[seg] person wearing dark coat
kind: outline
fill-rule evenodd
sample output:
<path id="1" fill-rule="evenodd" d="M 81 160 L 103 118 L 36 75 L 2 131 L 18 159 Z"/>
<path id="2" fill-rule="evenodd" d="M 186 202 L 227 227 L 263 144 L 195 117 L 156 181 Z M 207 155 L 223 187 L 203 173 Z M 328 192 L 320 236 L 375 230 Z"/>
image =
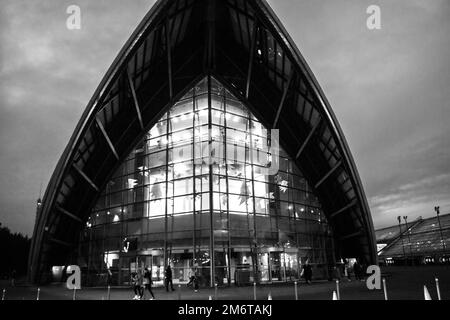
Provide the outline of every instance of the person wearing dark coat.
<path id="1" fill-rule="evenodd" d="M 151 271 L 147 268 L 145 269 L 144 278 L 144 284 L 146 289 L 148 290 L 152 297 L 151 300 L 155 299 L 155 297 L 152 291 L 152 278 Z"/>
<path id="2" fill-rule="evenodd" d="M 312 268 L 310 264 L 309 263 L 309 259 L 307 259 L 303 267 L 302 274 L 307 284 L 311 284 L 312 276 Z"/>
<path id="3" fill-rule="evenodd" d="M 172 271 L 170 265 L 168 265 L 165 271 L 165 279 L 166 291 L 169 292 L 169 282 L 170 284 L 171 290 L 174 291 L 172 279 Z"/>

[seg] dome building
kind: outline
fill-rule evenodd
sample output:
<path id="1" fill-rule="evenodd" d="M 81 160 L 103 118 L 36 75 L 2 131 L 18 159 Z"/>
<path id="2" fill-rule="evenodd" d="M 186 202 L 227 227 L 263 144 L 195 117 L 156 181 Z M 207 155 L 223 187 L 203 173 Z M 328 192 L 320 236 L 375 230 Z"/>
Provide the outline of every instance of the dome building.
<path id="1" fill-rule="evenodd" d="M 125 45 L 103 79 L 82 116 L 52 176 L 39 208 L 30 252 L 29 277 L 32 282 L 46 282 L 54 280 L 53 270 L 72 264 L 80 265 L 84 285 L 92 286 L 106 284 L 127 285 L 132 271 L 145 267 L 151 268 L 154 281 L 162 281 L 166 265 L 172 265 L 175 282 L 187 282 L 190 274 L 196 272 L 203 286 L 298 280 L 302 264 L 309 259 L 315 278 L 329 278 L 330 266 L 346 258 L 358 258 L 369 264 L 377 262 L 373 223 L 360 179 L 344 136 L 328 102 L 301 54 L 267 3 L 262 0 L 158 0 Z"/>

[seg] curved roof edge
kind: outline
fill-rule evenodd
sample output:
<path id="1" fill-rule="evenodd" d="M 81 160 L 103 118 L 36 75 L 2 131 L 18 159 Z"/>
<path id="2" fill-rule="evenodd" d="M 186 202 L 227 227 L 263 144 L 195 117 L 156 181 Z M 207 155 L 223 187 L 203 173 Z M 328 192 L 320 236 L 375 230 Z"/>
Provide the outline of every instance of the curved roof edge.
<path id="1" fill-rule="evenodd" d="M 261 2 L 266 12 L 266 17 L 272 21 L 273 26 L 278 29 L 278 33 L 282 36 L 286 46 L 288 46 L 295 55 L 294 57 L 299 65 L 304 68 L 304 74 L 308 76 L 310 81 L 313 85 L 316 94 L 320 99 L 320 101 L 324 110 L 328 116 L 328 119 L 334 129 L 336 137 L 340 143 L 349 167 L 353 179 L 357 185 L 358 197 L 364 207 L 366 221 L 370 227 L 370 237 L 372 241 L 372 246 L 376 249 L 376 240 L 373 223 L 370 210 L 361 180 L 353 157 L 350 151 L 346 138 L 334 112 L 333 111 L 330 104 L 317 80 L 305 59 L 295 43 L 275 13 L 266 0 L 256 0 Z M 377 262 L 379 260 L 375 250 L 373 254 L 373 261 Z"/>
<path id="2" fill-rule="evenodd" d="M 52 175 L 44 196 L 33 234 L 32 246 L 30 251 L 31 275 L 29 279 L 35 279 L 37 266 L 32 263 L 37 261 L 40 254 L 43 236 L 46 229 L 47 219 L 54 205 L 57 193 L 67 172 L 70 162 L 74 159 L 76 149 L 97 111 L 99 101 L 101 101 L 113 82 L 129 59 L 135 48 L 145 33 L 152 28 L 156 21 L 170 3 L 170 0 L 158 0 L 146 15 L 119 52 L 95 91 L 73 133 Z M 303 73 L 307 78 L 315 94 L 319 100 L 332 132 L 341 149 L 352 180 L 356 187 L 356 192 L 368 229 L 368 235 L 372 261 L 377 262 L 375 234 L 369 208 L 360 177 L 343 132 L 331 107 L 315 77 L 299 50 L 266 0 L 253 0 L 269 21 L 271 25 L 282 39 L 284 44 L 292 55 L 297 65 L 301 68 Z"/>

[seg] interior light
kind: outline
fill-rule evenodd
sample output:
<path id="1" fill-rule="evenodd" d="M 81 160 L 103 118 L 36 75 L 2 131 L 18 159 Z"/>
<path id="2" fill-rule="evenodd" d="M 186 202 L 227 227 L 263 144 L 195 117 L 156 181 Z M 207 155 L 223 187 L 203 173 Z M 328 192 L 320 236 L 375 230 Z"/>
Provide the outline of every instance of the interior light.
<path id="1" fill-rule="evenodd" d="M 113 219 L 113 222 L 118 222 L 120 220 L 118 215 L 115 215 Z"/>

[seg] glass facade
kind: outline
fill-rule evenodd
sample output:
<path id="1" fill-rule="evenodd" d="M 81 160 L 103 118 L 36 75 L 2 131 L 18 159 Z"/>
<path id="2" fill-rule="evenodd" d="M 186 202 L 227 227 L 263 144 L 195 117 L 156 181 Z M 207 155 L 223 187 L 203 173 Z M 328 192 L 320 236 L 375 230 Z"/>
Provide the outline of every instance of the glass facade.
<path id="1" fill-rule="evenodd" d="M 100 285 L 106 282 L 108 270 L 112 273 L 112 285 L 127 285 L 135 268 L 150 267 L 154 282 L 163 281 L 165 265 L 172 265 L 174 283 L 188 282 L 190 271 L 199 274 L 200 285 L 207 286 L 237 283 L 285 281 L 299 279 L 300 265 L 308 258 L 315 268 L 315 278 L 326 277 L 326 264 L 331 244 L 330 232 L 319 202 L 294 162 L 281 148 L 276 156 L 271 147 L 272 136 L 247 108 L 215 79 L 208 76 L 189 92 L 164 115 L 130 154 L 115 173 L 97 201 L 81 236 L 79 251 L 80 266 L 84 269 L 86 285 Z M 267 174 L 267 168 L 275 163 L 279 170 L 274 174 Z"/>

